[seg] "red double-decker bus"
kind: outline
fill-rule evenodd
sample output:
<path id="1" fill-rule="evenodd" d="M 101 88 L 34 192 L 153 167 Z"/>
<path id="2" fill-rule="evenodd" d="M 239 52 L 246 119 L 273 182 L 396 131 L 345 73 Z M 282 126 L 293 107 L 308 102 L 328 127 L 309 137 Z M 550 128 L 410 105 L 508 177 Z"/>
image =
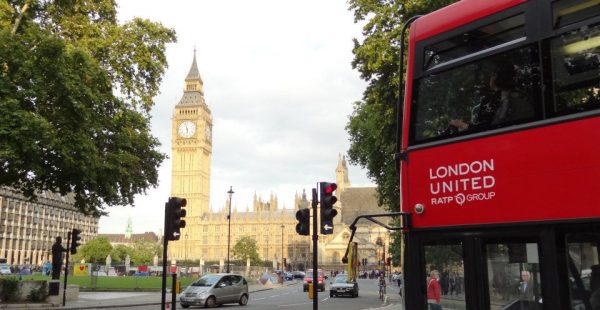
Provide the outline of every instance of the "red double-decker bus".
<path id="1" fill-rule="evenodd" d="M 416 19 L 410 26 L 400 157 L 401 211 L 409 213 L 410 225 L 405 231 L 404 266 L 406 309 L 573 309 L 600 309 L 600 157 L 600 0 L 464 0 Z"/>

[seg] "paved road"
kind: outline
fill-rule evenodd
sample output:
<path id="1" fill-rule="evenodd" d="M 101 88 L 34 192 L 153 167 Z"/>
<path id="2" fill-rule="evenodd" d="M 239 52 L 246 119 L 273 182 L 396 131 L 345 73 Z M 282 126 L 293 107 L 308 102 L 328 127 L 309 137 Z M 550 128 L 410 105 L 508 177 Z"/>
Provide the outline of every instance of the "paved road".
<path id="1" fill-rule="evenodd" d="M 97 292 L 82 292 L 78 301 L 68 302 L 66 309 L 103 309 L 112 308 L 136 310 L 160 309 L 161 293 L 145 292 L 117 292 L 113 293 Z M 252 285 L 249 303 L 244 309 L 253 310 L 273 309 L 284 310 L 299 310 L 312 309 L 312 300 L 308 298 L 308 294 L 302 291 L 302 283 L 287 282 L 285 286 L 266 287 L 261 285 Z M 402 309 L 398 306 L 400 299 L 392 294 L 398 288 L 391 286 L 389 292 L 392 298 L 385 301 L 379 300 L 378 296 L 376 280 L 359 280 L 360 293 L 358 298 L 344 297 L 329 298 L 328 285 L 325 292 L 318 293 L 319 309 L 326 310 L 342 309 L 349 310 L 375 309 L 379 308 L 392 309 Z M 221 309 L 240 308 L 236 305 L 223 305 Z M 171 301 L 171 295 L 167 294 L 167 300 Z M 179 304 L 176 309 L 183 309 Z M 129 305 L 141 305 L 132 307 Z"/>

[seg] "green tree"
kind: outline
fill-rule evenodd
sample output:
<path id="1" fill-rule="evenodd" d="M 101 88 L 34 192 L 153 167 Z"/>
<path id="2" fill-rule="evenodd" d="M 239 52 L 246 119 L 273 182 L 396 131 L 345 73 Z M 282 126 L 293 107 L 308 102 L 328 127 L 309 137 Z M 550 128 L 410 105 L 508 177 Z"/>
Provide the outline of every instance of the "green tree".
<path id="1" fill-rule="evenodd" d="M 108 239 L 103 237 L 98 237 L 87 242 L 79 247 L 77 255 L 76 260 L 85 259 L 86 262 L 96 264 L 105 264 L 107 255 L 112 252 L 113 248 Z M 112 254 L 111 257 L 112 260 Z"/>
<path id="2" fill-rule="evenodd" d="M 118 244 L 120 245 L 115 245 L 110 253 L 113 264 L 124 264 L 126 256 L 128 255 L 131 257 L 133 256 L 134 250 L 132 247 L 122 244 Z"/>
<path id="3" fill-rule="evenodd" d="M 151 135 L 149 113 L 166 67 L 165 44 L 175 41 L 175 33 L 160 24 L 138 18 L 121 25 L 117 23 L 116 4 L 113 0 L 86 1 L 82 0 L 2 0 L 0 5 L 0 141 L 0 186 L 12 186 L 33 199 L 37 191 L 49 190 L 66 195 L 72 193 L 76 207 L 87 214 L 102 215 L 104 206 L 133 204 L 135 195 L 157 185 L 158 167 L 166 156 L 158 151 L 159 141 Z"/>
<path id="4" fill-rule="evenodd" d="M 149 241 L 135 241 L 133 245 L 133 254 L 130 256 L 133 262 L 137 265 L 141 265 L 146 264 L 146 265 L 153 264 L 154 256 L 160 254 L 162 247 L 155 242 Z"/>
<path id="5" fill-rule="evenodd" d="M 259 257 L 258 250 L 257 241 L 249 236 L 244 236 L 239 239 L 234 246 L 232 250 L 232 254 L 235 259 L 245 262 L 249 258 L 252 265 L 258 265 L 262 262 Z"/>
<path id="6" fill-rule="evenodd" d="M 354 102 L 354 111 L 349 117 L 346 129 L 349 134 L 351 143 L 348 153 L 350 162 L 367 169 L 367 175 L 377 184 L 378 204 L 390 211 L 399 211 L 399 176 L 396 171 L 397 167 L 394 159 L 396 131 L 396 106 L 399 95 L 399 58 L 401 30 L 407 20 L 413 16 L 427 13 L 457 1 L 458 0 L 389 0 L 385 1 L 371 0 L 350 0 L 349 5 L 354 14 L 355 22 L 364 22 L 362 40 L 354 39 L 353 57 L 352 66 L 359 71 L 361 76 L 368 84 L 361 101 Z M 394 263 L 399 264 L 400 235 L 395 233 L 392 251 Z"/>

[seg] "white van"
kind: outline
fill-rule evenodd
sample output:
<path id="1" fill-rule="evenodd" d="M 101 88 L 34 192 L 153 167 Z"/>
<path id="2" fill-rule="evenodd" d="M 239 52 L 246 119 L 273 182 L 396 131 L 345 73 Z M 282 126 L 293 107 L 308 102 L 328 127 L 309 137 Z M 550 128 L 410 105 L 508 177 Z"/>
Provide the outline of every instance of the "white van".
<path id="1" fill-rule="evenodd" d="M 11 272 L 10 268 L 8 264 L 0 264 L 0 275 L 10 275 L 11 273 Z"/>

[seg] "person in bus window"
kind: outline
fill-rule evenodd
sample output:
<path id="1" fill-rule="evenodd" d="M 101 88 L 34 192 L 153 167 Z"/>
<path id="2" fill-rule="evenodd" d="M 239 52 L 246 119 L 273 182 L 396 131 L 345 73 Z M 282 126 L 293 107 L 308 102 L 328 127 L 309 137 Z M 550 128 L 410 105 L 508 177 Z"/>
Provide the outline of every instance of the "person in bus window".
<path id="1" fill-rule="evenodd" d="M 521 281 L 519 285 L 519 292 L 520 300 L 525 302 L 528 303 L 535 301 L 534 293 L 534 289 L 531 280 L 531 275 L 529 271 L 525 270 L 521 271 Z"/>
<path id="2" fill-rule="evenodd" d="M 450 126 L 455 128 L 460 132 L 468 130 L 479 130 L 498 125 L 506 122 L 509 112 L 511 97 L 511 91 L 514 87 L 514 69 L 512 65 L 508 64 L 497 65 L 497 69 L 490 75 L 488 87 L 479 92 L 476 97 L 478 97 L 476 105 L 471 108 L 471 121 L 467 122 L 461 119 L 454 119 L 450 121 Z"/>
<path id="3" fill-rule="evenodd" d="M 600 265 L 591 265 L 590 288 L 591 290 L 590 299 L 591 310 L 600 310 Z"/>
<path id="4" fill-rule="evenodd" d="M 427 301 L 429 310 L 442 310 L 440 298 L 441 292 L 441 286 L 439 282 L 439 273 L 437 270 L 433 270 L 430 272 L 430 276 L 427 282 Z"/>

